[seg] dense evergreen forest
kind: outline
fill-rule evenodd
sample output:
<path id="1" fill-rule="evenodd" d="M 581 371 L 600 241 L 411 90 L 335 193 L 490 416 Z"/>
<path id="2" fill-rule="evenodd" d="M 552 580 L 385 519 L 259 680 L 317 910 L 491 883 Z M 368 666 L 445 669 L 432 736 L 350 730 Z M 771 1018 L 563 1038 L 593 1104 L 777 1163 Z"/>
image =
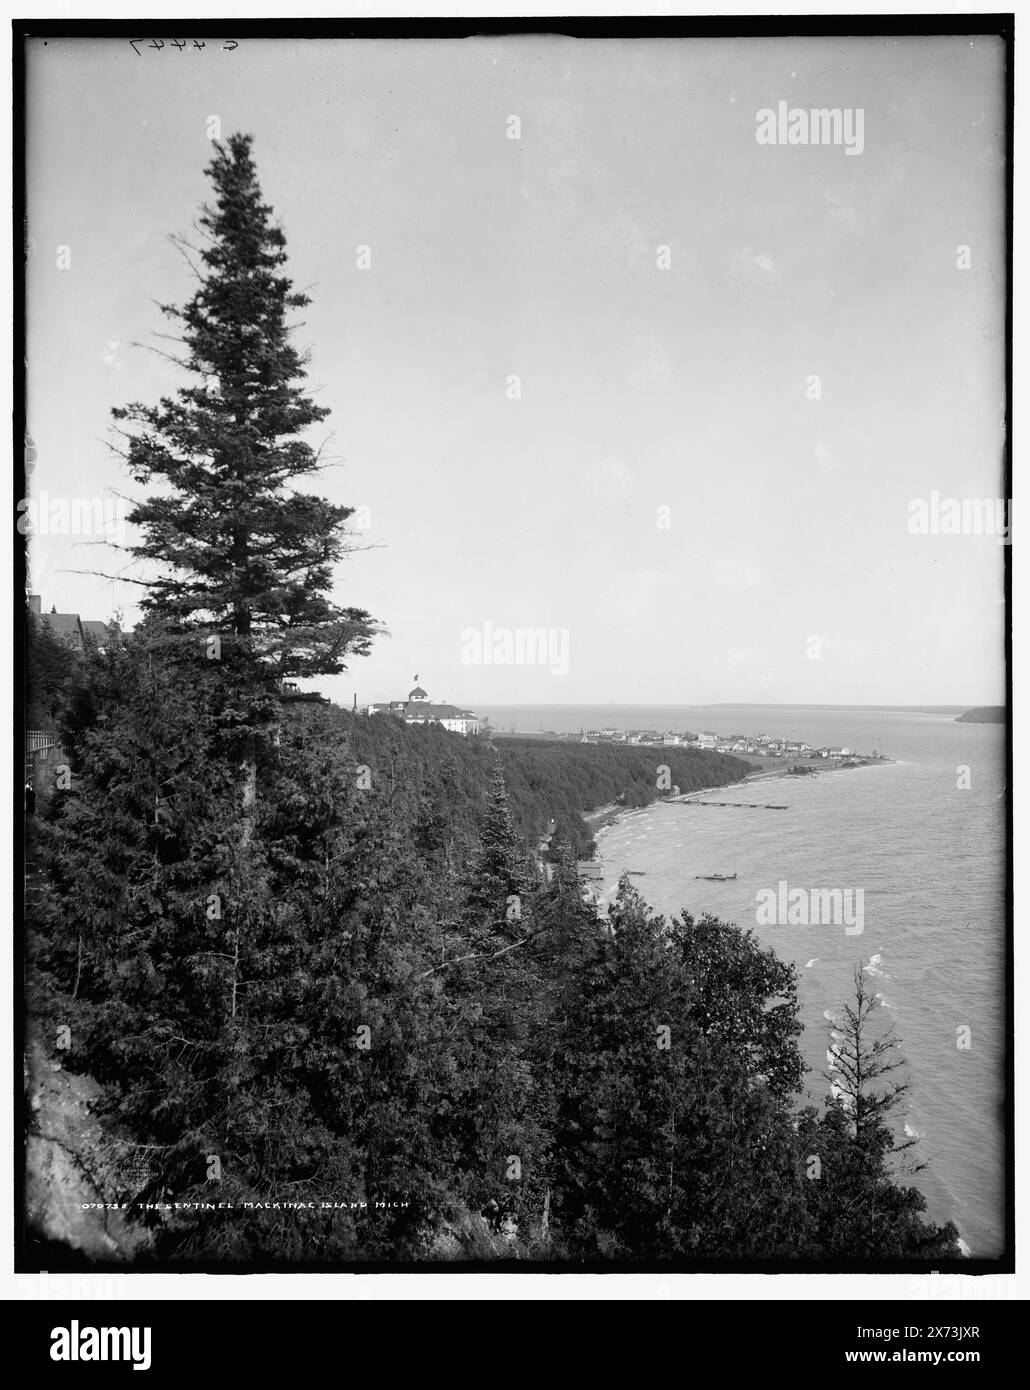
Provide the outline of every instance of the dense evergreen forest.
<path id="1" fill-rule="evenodd" d="M 658 918 L 626 881 L 606 919 L 582 901 L 570 848 L 559 845 L 550 881 L 526 850 L 553 798 L 537 759 L 605 755 L 583 778 L 592 799 L 628 750 L 476 740 L 305 702 L 282 706 L 279 744 L 258 762 L 259 808 L 249 847 L 253 878 L 238 876 L 238 789 L 222 745 L 239 694 L 220 668 L 147 626 L 80 661 L 64 652 L 62 737 L 72 768 L 69 789 L 43 789 L 28 841 L 43 886 L 30 915 L 30 1016 L 44 1038 L 68 1027 L 75 1044 L 64 1060 L 104 1085 L 103 1122 L 151 1156 L 151 1178 L 120 1200 L 234 1203 L 235 1210 L 151 1214 L 150 1258 L 160 1264 L 244 1266 L 436 1259 L 440 1232 L 459 1231 L 448 1257 L 636 1261 L 938 1259 L 957 1254 L 953 1230 L 926 1226 L 920 1193 L 898 1181 L 885 1082 L 891 1049 L 874 1031 L 861 979 L 840 1062 L 856 1089 L 819 1111 L 798 1107 L 802 1078 L 795 974 L 747 932 L 707 917 Z M 510 1211 L 509 1236 L 500 1250 L 469 1233 L 469 1213 Z M 369 1202 L 354 1209 L 265 1210 L 273 1202 Z M 521 830 L 509 802 L 508 779 L 524 788 Z"/>
<path id="2" fill-rule="evenodd" d="M 281 698 L 283 677 L 337 672 L 367 652 L 379 629 L 369 614 L 327 598 L 350 512 L 292 487 L 318 467 L 302 433 L 324 416 L 302 393 L 303 362 L 290 346 L 286 312 L 306 303 L 282 274 L 284 239 L 262 201 L 247 137 L 216 146 L 201 289 L 175 317 L 194 382 L 174 399 L 116 410 L 128 472 L 153 493 L 134 510 L 138 557 L 154 568 L 136 628 L 76 657 L 30 623 L 27 708 L 59 727 L 65 761 L 28 816 L 27 994 L 31 1041 L 101 1088 L 92 1121 L 146 1159 L 106 1199 L 148 1204 L 140 1265 L 231 1269 L 493 1259 L 637 1264 L 939 1262 L 959 1255 L 954 1227 L 931 1226 L 891 1119 L 904 1094 L 895 1039 L 881 1032 L 860 972 L 837 1029 L 838 1094 L 821 1108 L 803 1105 L 796 974 L 749 931 L 685 910 L 672 921 L 656 915 L 626 879 L 605 916 L 583 900 L 574 861 L 590 844 L 579 812 L 611 800 L 638 806 L 657 795 L 656 762 L 682 790 L 733 780 L 742 769 L 718 755 L 473 739 Z M 532 848 L 551 818 L 558 822 L 548 874 Z"/>
<path id="3" fill-rule="evenodd" d="M 450 786 L 459 789 L 470 819 L 482 811 L 488 779 L 485 770 L 498 761 L 504 777 L 515 826 L 528 851 L 536 848 L 554 820 L 556 843 L 562 841 L 580 858 L 589 857 L 595 850 L 595 840 L 581 813 L 611 804 L 627 808 L 643 806 L 678 789 L 684 793 L 739 780 L 749 771 L 749 765 L 737 758 L 701 750 L 618 747 L 505 737 L 485 746 L 482 739 L 457 740 L 435 725 L 412 731 L 390 716 L 354 716 L 330 706 L 325 713 L 326 724 L 348 739 L 360 760 L 377 769 L 380 775 L 411 756 L 411 738 L 421 738 L 422 779 L 436 780 L 446 773 Z M 451 815 L 461 817 L 460 807 L 454 804 Z"/>
<path id="4" fill-rule="evenodd" d="M 612 803 L 628 808 L 644 806 L 676 790 L 685 793 L 738 781 L 750 771 L 750 765 L 738 758 L 702 750 L 608 746 L 506 738 L 496 741 L 516 823 L 530 842 L 544 831 L 550 817 L 557 821 L 556 836 L 571 845 L 579 857 L 589 857 L 596 845 L 583 819 L 581 812 Z"/>

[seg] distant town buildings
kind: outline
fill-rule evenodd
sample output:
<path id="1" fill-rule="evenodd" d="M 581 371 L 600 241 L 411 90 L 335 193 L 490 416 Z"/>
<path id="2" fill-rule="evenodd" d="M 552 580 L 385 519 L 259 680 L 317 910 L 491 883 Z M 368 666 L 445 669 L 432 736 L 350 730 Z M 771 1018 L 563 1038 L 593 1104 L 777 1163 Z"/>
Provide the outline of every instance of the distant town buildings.
<path id="1" fill-rule="evenodd" d="M 424 689 L 417 684 L 419 677 L 415 675 L 416 684 L 405 700 L 397 700 L 382 704 L 369 704 L 366 712 L 371 715 L 387 713 L 403 719 L 406 723 L 414 725 L 437 724 L 450 731 L 465 735 L 474 735 L 480 732 L 481 722 L 476 714 L 448 703 L 433 703 Z"/>
<path id="2" fill-rule="evenodd" d="M 773 737 L 767 734 L 721 733 L 706 729 L 700 733 L 648 730 L 621 730 L 607 728 L 598 730 L 580 730 L 579 734 L 552 735 L 588 744 L 660 747 L 682 747 L 686 749 L 705 750 L 753 758 L 847 759 L 859 756 L 847 747 L 815 747 L 802 740 Z"/>

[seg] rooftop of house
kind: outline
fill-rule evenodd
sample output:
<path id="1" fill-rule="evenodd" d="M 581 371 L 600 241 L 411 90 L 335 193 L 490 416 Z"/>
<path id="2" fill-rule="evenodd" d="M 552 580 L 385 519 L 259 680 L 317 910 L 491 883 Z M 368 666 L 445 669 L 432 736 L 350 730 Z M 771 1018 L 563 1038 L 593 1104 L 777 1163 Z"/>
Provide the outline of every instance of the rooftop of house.
<path id="1" fill-rule="evenodd" d="M 459 718 L 474 719 L 478 717 L 471 711 L 462 709 L 447 703 L 436 704 L 426 701 L 409 701 L 405 710 L 405 718 L 423 721 L 429 721 L 448 718 L 453 719 Z"/>
<path id="2" fill-rule="evenodd" d="M 49 614 L 39 614 L 40 618 L 54 635 L 59 638 L 76 642 L 81 641 L 83 634 L 83 626 L 77 614 L 58 613 L 52 610 Z"/>
<path id="3" fill-rule="evenodd" d="M 85 638 L 90 638 L 100 646 L 110 639 L 111 629 L 108 623 L 92 619 L 83 619 L 76 613 L 58 613 L 53 605 L 50 612 L 43 612 L 40 595 L 30 594 L 29 599 L 29 610 L 44 624 L 54 636 L 77 647 L 81 647 Z"/>

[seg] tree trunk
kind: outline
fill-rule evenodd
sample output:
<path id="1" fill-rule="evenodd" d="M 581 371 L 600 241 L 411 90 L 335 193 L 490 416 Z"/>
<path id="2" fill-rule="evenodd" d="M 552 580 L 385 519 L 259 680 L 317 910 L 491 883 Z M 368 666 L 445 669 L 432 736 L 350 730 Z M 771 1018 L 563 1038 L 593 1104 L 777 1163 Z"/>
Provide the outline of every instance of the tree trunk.
<path id="1" fill-rule="evenodd" d="M 256 760 L 253 756 L 253 748 L 248 748 L 248 755 L 240 765 L 241 775 L 241 850 L 245 856 L 248 852 L 253 836 L 257 797 L 257 767 Z"/>

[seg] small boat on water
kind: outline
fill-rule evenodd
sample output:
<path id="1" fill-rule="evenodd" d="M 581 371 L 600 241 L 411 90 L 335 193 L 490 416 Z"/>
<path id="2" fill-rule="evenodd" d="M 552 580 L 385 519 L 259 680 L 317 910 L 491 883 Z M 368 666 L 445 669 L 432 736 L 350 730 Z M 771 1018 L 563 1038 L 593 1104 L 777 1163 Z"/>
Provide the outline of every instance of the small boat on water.
<path id="1" fill-rule="evenodd" d="M 695 879 L 707 881 L 731 881 L 737 879 L 737 872 L 730 875 L 722 874 L 700 875 L 695 875 Z"/>

